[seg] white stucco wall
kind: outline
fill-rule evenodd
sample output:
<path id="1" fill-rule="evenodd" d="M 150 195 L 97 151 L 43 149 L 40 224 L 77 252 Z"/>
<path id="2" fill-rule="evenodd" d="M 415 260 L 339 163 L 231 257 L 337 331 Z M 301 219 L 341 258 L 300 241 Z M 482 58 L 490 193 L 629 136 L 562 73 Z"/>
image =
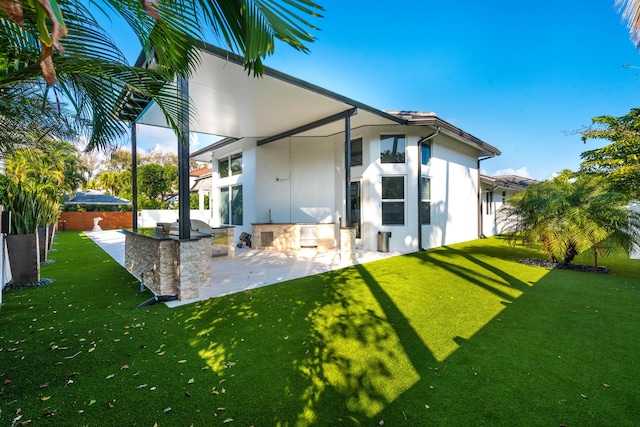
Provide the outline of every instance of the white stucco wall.
<path id="1" fill-rule="evenodd" d="M 334 212 L 335 212 L 334 199 L 335 187 L 333 179 L 334 160 L 333 143 L 325 138 L 292 138 L 292 176 L 291 185 L 292 203 L 291 222 L 298 223 L 310 222 L 315 223 L 333 223 L 335 219 Z"/>
<path id="2" fill-rule="evenodd" d="M 431 179 L 431 225 L 422 226 L 422 246 L 418 240 L 418 140 L 434 130 L 417 126 L 391 126 L 357 129 L 351 134 L 352 139 L 363 138 L 363 165 L 351 167 L 351 181 L 361 181 L 361 238 L 356 241 L 357 246 L 366 250 L 377 250 L 379 231 L 392 232 L 389 250 L 406 253 L 416 251 L 421 247 L 430 248 L 475 239 L 478 234 L 478 187 L 477 150 L 441 133 L 432 140 L 432 156 L 429 165 L 423 168 L 423 174 Z M 336 244 L 340 244 L 338 229 L 345 214 L 344 134 L 339 134 L 326 138 L 294 137 L 256 147 L 256 140 L 243 140 L 215 151 L 213 161 L 213 188 L 211 200 L 212 225 L 219 225 L 219 187 L 243 184 L 244 225 L 236 228 L 236 236 L 243 231 L 251 233 L 251 223 L 336 223 Z M 382 176 L 402 176 L 405 182 L 405 225 L 382 225 L 382 211 L 381 188 Z M 380 134 L 404 134 L 406 141 L 406 162 L 397 164 L 384 164 L 380 162 Z M 243 155 L 243 175 L 217 179 L 217 159 L 241 151 Z"/>
<path id="3" fill-rule="evenodd" d="M 377 250 L 378 244 L 378 232 L 391 232 L 391 237 L 389 241 L 389 250 L 393 252 L 412 252 L 418 250 L 417 229 L 417 147 L 418 137 L 410 132 L 409 128 L 388 127 L 380 127 L 363 134 L 363 167 L 352 167 L 352 182 L 360 178 L 362 187 L 361 215 L 362 221 L 362 232 L 361 247 L 366 250 Z M 392 176 L 403 177 L 405 184 L 405 216 L 403 225 L 382 225 L 382 176 Z M 405 163 L 380 163 L 380 135 L 393 135 L 405 134 Z"/>
<path id="4" fill-rule="evenodd" d="M 352 181 L 360 180 L 362 184 L 362 238 L 357 245 L 366 250 L 377 250 L 379 231 L 393 233 L 388 246 L 390 251 L 407 252 L 417 251 L 420 246 L 418 240 L 418 141 L 427 130 L 419 127 L 381 127 L 353 132 L 352 139 L 363 137 L 363 167 L 352 167 L 351 174 Z M 432 161 L 423 170 L 423 175 L 431 177 L 432 224 L 423 226 L 423 247 L 428 248 L 470 240 L 477 237 L 477 184 L 477 150 L 459 143 L 448 136 L 438 135 L 432 145 Z M 402 176 L 405 181 L 405 225 L 382 225 L 382 209 L 381 188 L 382 176 Z M 380 134 L 404 134 L 406 139 L 406 163 L 386 164 L 380 163 Z M 340 207 L 340 215 L 343 215 L 344 185 L 342 181 L 344 174 L 343 138 L 336 138 L 336 202 Z"/>
<path id="5" fill-rule="evenodd" d="M 432 156 L 430 164 L 427 168 L 427 173 L 431 180 L 431 225 L 423 226 L 423 248 L 431 248 L 471 240 L 478 237 L 478 206 L 477 197 L 478 187 L 477 150 L 456 141 L 447 135 L 440 134 L 432 140 Z"/>
<path id="6" fill-rule="evenodd" d="M 482 196 L 482 227 L 483 235 L 487 237 L 498 235 L 503 233 L 504 225 L 501 221 L 498 212 L 504 204 L 504 200 L 516 193 L 514 190 L 484 184 L 481 186 Z M 487 210 L 486 193 L 491 190 L 493 193 L 492 213 L 487 214 Z"/>
<path id="7" fill-rule="evenodd" d="M 257 190 L 256 195 L 257 222 L 292 223 L 321 223 L 334 222 L 335 209 L 334 194 L 334 147 L 330 140 L 318 138 L 288 138 L 285 140 L 273 142 L 259 147 L 256 186 Z"/>

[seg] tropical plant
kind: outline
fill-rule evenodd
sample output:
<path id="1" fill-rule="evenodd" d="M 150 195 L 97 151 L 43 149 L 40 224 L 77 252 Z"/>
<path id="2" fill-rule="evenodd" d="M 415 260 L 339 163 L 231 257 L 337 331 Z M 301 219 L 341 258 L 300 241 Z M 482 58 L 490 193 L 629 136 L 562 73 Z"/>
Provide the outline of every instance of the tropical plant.
<path id="1" fill-rule="evenodd" d="M 202 0 L 129 2 L 118 0 L 95 1 L 88 6 L 81 0 L 13 0 L 0 3 L 3 14 L 0 18 L 0 88 L 26 87 L 38 93 L 45 102 L 71 108 L 75 124 L 88 132 L 89 148 L 106 148 L 125 133 L 126 128 L 119 113 L 128 106 L 133 106 L 131 120 L 136 114 L 135 99 L 153 99 L 163 112 L 169 125 L 179 134 L 180 101 L 173 84 L 175 76 L 187 76 L 198 63 L 198 41 L 211 32 L 233 50 L 240 52 L 245 57 L 245 68 L 257 74 L 263 73 L 262 59 L 274 52 L 276 39 L 306 53 L 307 46 L 314 38 L 309 31 L 317 28 L 305 17 L 317 17 L 322 8 L 310 0 L 265 0 L 259 1 L 239 0 Z M 124 22 L 136 33 L 144 53 L 142 67 L 131 67 L 99 22 L 100 18 Z M 0 110 L 0 115 L 14 119 L 7 111 Z M 92 11 L 99 11 L 102 16 L 96 17 Z M 123 99 L 122 94 L 132 95 Z"/>
<path id="2" fill-rule="evenodd" d="M 43 227 L 54 224 L 59 215 L 59 205 L 57 201 L 39 187 L 30 187 L 14 181 L 4 176 L 0 175 L 0 204 L 6 210 L 11 211 L 11 222 L 12 234 L 29 234 L 37 232 L 38 227 Z"/>
<path id="3" fill-rule="evenodd" d="M 121 190 L 125 187 L 126 183 L 124 182 L 123 177 L 124 172 L 114 172 L 106 171 L 100 173 L 96 178 L 92 187 L 107 190 L 110 195 L 118 196 Z M 129 177 L 130 179 L 130 172 Z"/>
<path id="4" fill-rule="evenodd" d="M 127 128 L 114 113 L 117 101 L 125 89 L 139 96 L 148 96 L 161 93 L 171 80 L 168 76 L 153 70 L 138 69 L 128 66 L 124 57 L 81 2 L 71 2 L 65 5 L 65 17 L 68 30 L 66 54 L 54 53 L 47 62 L 55 55 L 58 85 L 52 86 L 51 73 L 45 72 L 46 84 L 41 77 L 40 61 L 43 57 L 38 36 L 38 25 L 43 25 L 36 11 L 30 8 L 24 8 L 24 23 L 21 27 L 9 18 L 0 16 L 0 87 L 3 91 L 29 94 L 24 98 L 35 101 L 22 107 L 3 108 L 15 99 L 4 99 L 0 104 L 0 115 L 12 121 L 23 121 L 21 112 L 32 118 L 42 111 L 48 112 L 52 126 L 40 126 L 43 130 L 51 132 L 64 123 L 75 133 L 86 136 L 89 141 L 89 148 L 102 147 L 112 144 L 125 134 Z M 168 112 L 172 107 L 176 115 L 175 95 L 165 97 L 159 96 L 157 100 L 160 107 Z M 0 128 L 1 135 L 12 134 L 13 128 L 9 125 Z"/>
<path id="5" fill-rule="evenodd" d="M 610 189 L 603 183 L 603 178 L 582 174 L 573 174 L 566 171 L 557 178 L 535 184 L 507 199 L 499 214 L 505 223 L 505 231 L 513 245 L 518 241 L 537 244 L 548 254 L 551 260 L 565 265 L 571 263 L 576 255 L 588 250 L 592 251 L 594 259 L 594 268 L 598 269 L 598 257 L 604 256 L 614 247 L 621 247 L 628 251 L 640 245 L 640 216 L 627 208 L 627 195 Z"/>
<path id="6" fill-rule="evenodd" d="M 617 192 L 627 193 L 630 198 L 636 198 L 640 196 L 640 109 L 634 107 L 627 115 L 619 117 L 609 116 L 600 116 L 592 119 L 593 125 L 582 132 L 582 138 L 584 142 L 591 139 L 604 139 L 612 142 L 602 148 L 586 151 L 581 154 L 582 162 L 580 168 L 581 172 L 605 176 L 609 185 Z"/>
<path id="7" fill-rule="evenodd" d="M 69 142 L 45 138 L 35 146 L 16 151 L 7 155 L 6 172 L 9 177 L 21 185 L 47 193 L 52 197 L 61 201 L 65 193 L 70 193 L 74 191 L 86 182 L 84 175 L 88 170 L 80 158 L 77 148 Z"/>
<path id="8" fill-rule="evenodd" d="M 22 149 L 32 147 L 36 145 L 45 138 L 60 140 L 71 140 L 77 135 L 77 127 L 70 115 L 66 114 L 62 106 L 55 102 L 49 102 L 43 103 L 40 94 L 40 89 L 35 85 L 17 85 L 8 87 L 0 87 L 0 156 L 10 154 L 16 148 Z"/>

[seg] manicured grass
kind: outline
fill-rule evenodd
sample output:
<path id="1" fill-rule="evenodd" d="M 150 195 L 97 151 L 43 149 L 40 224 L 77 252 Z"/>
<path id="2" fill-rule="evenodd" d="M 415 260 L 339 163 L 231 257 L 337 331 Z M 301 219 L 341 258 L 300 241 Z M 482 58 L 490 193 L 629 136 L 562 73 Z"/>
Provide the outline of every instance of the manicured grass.
<path id="1" fill-rule="evenodd" d="M 55 264 L 43 266 L 42 276 L 57 279 L 46 287 L 6 292 L 0 314 L 0 425 L 10 425 L 15 417 L 41 425 L 243 426 L 368 425 L 490 425 L 591 426 L 640 424 L 640 288 L 640 261 L 618 257 L 603 261 L 613 272 L 607 275 L 541 269 L 516 263 L 520 258 L 540 256 L 533 250 L 509 247 L 499 239 L 487 239 L 371 263 L 172 309 L 160 304 L 140 309 L 134 307 L 151 295 L 139 293 L 139 283 L 86 237 L 68 231 L 57 236 Z"/>

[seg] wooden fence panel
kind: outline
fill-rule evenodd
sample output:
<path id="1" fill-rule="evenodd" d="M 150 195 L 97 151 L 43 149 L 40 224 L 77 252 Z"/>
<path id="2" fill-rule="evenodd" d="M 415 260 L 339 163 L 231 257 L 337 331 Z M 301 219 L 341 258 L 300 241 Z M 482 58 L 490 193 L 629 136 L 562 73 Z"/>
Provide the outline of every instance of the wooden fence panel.
<path id="1" fill-rule="evenodd" d="M 98 223 L 103 230 L 113 229 L 132 228 L 132 212 L 62 212 L 58 220 L 58 230 L 74 230 L 91 231 L 94 226 L 94 218 L 100 217 L 103 219 Z"/>

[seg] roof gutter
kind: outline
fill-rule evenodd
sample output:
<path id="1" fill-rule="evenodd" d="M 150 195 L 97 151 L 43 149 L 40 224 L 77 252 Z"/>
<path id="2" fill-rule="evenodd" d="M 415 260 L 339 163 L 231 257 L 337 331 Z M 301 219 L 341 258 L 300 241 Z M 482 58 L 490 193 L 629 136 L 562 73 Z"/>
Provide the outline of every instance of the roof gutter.
<path id="1" fill-rule="evenodd" d="M 409 119 L 407 122 L 408 125 L 427 125 L 440 127 L 442 131 L 456 137 L 458 139 L 464 141 L 469 145 L 479 148 L 485 153 L 492 157 L 501 154 L 499 149 L 476 137 L 446 121 L 434 115 L 430 116 Z"/>
<path id="2" fill-rule="evenodd" d="M 436 130 L 428 136 L 421 138 L 418 142 L 418 192 L 417 196 L 418 200 L 418 236 L 419 250 L 424 251 L 422 243 L 423 232 L 422 231 L 422 211 L 421 207 L 423 186 L 422 181 L 422 151 L 421 149 L 422 145 L 426 143 L 439 134 L 441 130 L 440 126 L 436 126 Z"/>

